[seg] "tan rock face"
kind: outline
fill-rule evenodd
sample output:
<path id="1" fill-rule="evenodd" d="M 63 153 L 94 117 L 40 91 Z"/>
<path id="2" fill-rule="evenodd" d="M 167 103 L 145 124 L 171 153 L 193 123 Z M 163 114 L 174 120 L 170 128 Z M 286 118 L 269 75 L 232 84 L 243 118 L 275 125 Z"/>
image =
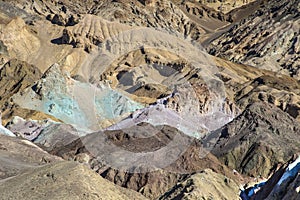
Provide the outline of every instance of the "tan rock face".
<path id="1" fill-rule="evenodd" d="M 217 58 L 216 60 L 216 64 L 219 70 L 218 75 L 224 82 L 226 88 L 227 98 L 234 98 L 230 100 L 237 103 L 235 104 L 243 111 L 246 107 L 246 106 L 253 103 L 262 101 L 276 106 L 282 110 L 286 112 L 295 119 L 299 120 L 299 90 L 300 86 L 299 81 L 284 75 L 278 75 L 270 71 L 257 69 L 258 68 L 237 64 L 229 63 L 227 61 Z"/>
<path id="2" fill-rule="evenodd" d="M 146 6 L 154 6 L 157 1 L 155 0 L 140 0 L 141 4 L 142 3 Z"/>
<path id="3" fill-rule="evenodd" d="M 214 10 L 219 10 L 220 12 L 227 13 L 242 6 L 243 6 L 255 1 L 256 0 L 195 0 L 207 6 L 216 9 Z"/>
<path id="4" fill-rule="evenodd" d="M 248 85 L 243 89 L 239 93 L 236 97 L 238 104 L 242 106 L 247 105 L 252 102 L 254 102 L 258 100 L 272 104 L 278 107 L 289 114 L 289 115 L 298 120 L 299 120 L 299 108 L 300 104 L 299 91 L 299 83 L 295 80 L 285 76 L 279 77 L 265 76 L 261 76 Z"/>
<path id="5" fill-rule="evenodd" d="M 0 39 L 6 48 L 9 55 L 9 56 L 14 57 L 18 57 L 18 59 L 23 60 L 28 60 L 30 55 L 31 56 L 35 54 L 36 54 L 41 45 L 40 42 L 34 33 L 34 30 L 32 30 L 28 27 L 26 26 L 24 20 L 18 17 L 14 19 L 13 19 L 7 24 L 2 24 L 0 27 Z"/>
<path id="6" fill-rule="evenodd" d="M 20 60 L 12 59 L 3 66 L 0 70 L 0 89 L 1 87 L 0 96 L 0 100 L 1 108 L 3 123 L 5 125 L 13 115 L 17 115 L 21 116 L 25 118 L 29 117 L 39 116 L 41 119 L 46 117 L 46 115 L 37 112 L 19 108 L 18 106 L 13 103 L 10 99 L 14 93 L 23 91 L 26 88 L 32 85 L 32 83 L 39 79 L 42 75 L 39 69 L 34 66 Z"/>
<path id="7" fill-rule="evenodd" d="M 111 23 L 99 17 L 92 15 L 86 15 L 79 23 L 74 26 L 64 29 L 62 37 L 60 39 L 62 44 L 68 44 L 85 49 L 85 51 L 90 52 L 104 41 L 104 40 L 120 33 L 120 32 L 128 30 L 130 27 L 116 23 Z"/>
<path id="8" fill-rule="evenodd" d="M 14 59 L 12 59 L 3 66 L 0 70 L 0 74 L 1 78 L 0 80 L 1 86 L 0 86 L 2 89 L 0 94 L 1 96 L 1 100 L 8 100 L 12 95 L 13 94 L 24 89 L 29 86 L 35 81 L 39 79 L 42 75 L 39 69 L 34 66 L 22 61 Z"/>

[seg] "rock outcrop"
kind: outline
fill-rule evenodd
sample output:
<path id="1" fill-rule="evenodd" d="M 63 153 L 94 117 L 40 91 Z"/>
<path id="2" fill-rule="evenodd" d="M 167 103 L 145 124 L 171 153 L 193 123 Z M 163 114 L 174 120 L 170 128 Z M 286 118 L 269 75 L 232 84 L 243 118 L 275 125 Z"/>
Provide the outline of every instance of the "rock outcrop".
<path id="1" fill-rule="evenodd" d="M 30 141 L 32 141 L 37 137 L 38 137 L 41 132 L 47 127 L 55 123 L 55 122 L 50 119 L 40 120 L 26 120 L 18 116 L 14 116 L 6 125 L 5 127 L 11 131 L 16 135 L 26 139 Z"/>
<path id="2" fill-rule="evenodd" d="M 50 116 L 31 110 L 23 109 L 18 106 L 12 102 L 11 97 L 15 94 L 19 92 L 23 92 L 27 88 L 29 87 L 43 75 L 38 68 L 23 61 L 15 59 L 11 59 L 6 63 L 4 65 L 0 70 L 0 88 L 1 86 L 0 95 L 0 109 L 1 107 L 3 126 L 10 120 L 12 116 L 19 116 L 25 118 L 34 118 L 36 117 L 42 119 L 46 119 Z"/>
<path id="3" fill-rule="evenodd" d="M 300 190 L 299 186 L 300 180 L 299 174 L 300 170 L 300 157 L 295 157 L 291 159 L 289 163 L 285 163 L 282 167 L 273 174 L 267 182 L 265 186 L 263 186 L 261 190 L 254 195 L 254 199 L 295 199 L 299 198 L 299 194 Z"/>
<path id="4" fill-rule="evenodd" d="M 26 60 L 30 59 L 30 57 L 38 53 L 38 51 L 41 46 L 40 41 L 37 36 L 33 29 L 32 29 L 26 25 L 25 21 L 21 18 L 20 17 L 16 17 L 6 24 L 0 24 L 0 41 L 2 41 L 4 47 L 11 58 L 16 58 L 20 60 Z"/>

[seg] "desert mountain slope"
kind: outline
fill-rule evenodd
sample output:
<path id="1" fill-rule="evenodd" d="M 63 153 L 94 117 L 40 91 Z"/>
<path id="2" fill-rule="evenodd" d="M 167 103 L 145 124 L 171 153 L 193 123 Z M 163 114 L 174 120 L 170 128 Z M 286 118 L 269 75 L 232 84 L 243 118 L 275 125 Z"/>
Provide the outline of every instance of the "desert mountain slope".
<path id="1" fill-rule="evenodd" d="M 247 18 L 235 25 L 227 32 L 211 43 L 209 50 L 212 54 L 225 58 L 229 60 L 254 66 L 258 68 L 262 68 L 289 75 L 299 79 L 299 30 L 300 18 L 299 14 L 300 4 L 298 0 L 286 1 L 274 0 L 276 1 L 269 1 Z"/>
<path id="2" fill-rule="evenodd" d="M 0 95 L 0 100 L 2 116 L 3 124 L 6 124 L 12 116 L 19 116 L 25 118 L 31 117 L 37 119 L 45 119 L 50 117 L 39 112 L 33 110 L 29 110 L 21 108 L 13 102 L 11 100 L 12 95 L 16 93 L 21 92 L 28 87 L 32 86 L 32 84 L 40 78 L 41 78 L 42 74 L 38 68 L 23 61 L 15 59 L 11 59 L 3 65 L 0 69 L 0 88 L 1 86 Z"/>
<path id="3" fill-rule="evenodd" d="M 207 1 L 203 0 L 199 0 L 199 2 L 207 6 L 216 9 L 214 10 L 218 10 L 224 13 L 227 13 L 233 10 L 251 3 L 255 0 L 233 0 L 217 1 L 209 0 Z"/>
<path id="4" fill-rule="evenodd" d="M 257 177 L 261 176 L 267 178 L 279 162 L 283 163 L 288 161 L 292 157 L 295 152 L 299 152 L 300 145 L 297 139 L 299 136 L 299 123 L 286 113 L 277 108 L 266 103 L 254 103 L 247 108 L 242 114 L 219 131 L 220 135 L 216 143 L 216 147 L 211 151 L 227 165 L 243 173 Z M 281 144 L 290 144 L 284 146 Z"/>
<path id="5" fill-rule="evenodd" d="M 239 186 L 233 181 L 225 176 L 216 173 L 209 169 L 207 169 L 200 172 L 192 175 L 188 178 L 176 184 L 171 190 L 166 193 L 158 199 L 190 199 L 190 200 L 202 198 L 204 199 L 208 198 L 219 199 L 239 199 L 238 192 L 239 194 Z"/>
<path id="6" fill-rule="evenodd" d="M 233 63 L 219 58 L 214 58 L 218 69 L 217 75 L 220 79 L 224 81 L 224 85 L 226 89 L 226 97 L 229 98 L 231 102 L 235 102 L 235 105 L 240 109 L 238 110 L 243 111 L 249 106 L 256 102 L 263 102 L 274 105 L 290 115 L 291 116 L 299 121 L 300 102 L 300 98 L 299 94 L 300 84 L 297 80 L 288 76 L 282 75 L 278 75 L 271 71 L 260 69 L 253 67 L 245 65 Z"/>
<path id="7" fill-rule="evenodd" d="M 278 200 L 285 199 L 298 199 L 299 195 L 299 177 L 300 159 L 299 155 L 295 154 L 288 162 L 279 164 L 276 171 L 274 173 L 268 180 L 263 182 L 259 184 L 254 185 L 253 187 L 249 187 L 242 191 L 242 196 L 241 194 L 242 199 L 247 199 L 249 198 L 258 200 L 261 199 L 267 199 L 269 200 L 274 199 Z"/>
<path id="8" fill-rule="evenodd" d="M 0 179 L 4 179 L 18 175 L 29 169 L 44 165 L 48 163 L 55 163 L 63 160 L 56 156 L 51 155 L 34 144 L 26 140 L 14 137 L 4 136 L 1 132 L 0 136 L 1 140 L 0 141 Z"/>
<path id="9" fill-rule="evenodd" d="M 210 32 L 229 24 L 232 20 L 231 15 L 226 15 L 223 13 L 207 6 L 194 1 L 181 1 L 183 2 L 166 0 L 160 1 L 140 1 L 136 0 L 132 1 L 125 0 L 115 1 L 110 0 L 98 1 L 87 1 L 83 3 L 82 1 L 66 1 L 62 2 L 56 1 L 34 1 L 30 2 L 22 0 L 17 1 L 4 1 L 2 4 L 3 10 L 7 13 L 13 10 L 17 16 L 21 15 L 19 12 L 23 11 L 22 15 L 29 21 L 33 21 L 37 20 L 33 16 L 37 15 L 48 20 L 52 23 L 61 26 L 72 26 L 78 23 L 86 14 L 90 14 L 102 17 L 110 21 L 115 21 L 127 24 L 131 26 L 150 27 L 165 30 L 176 35 L 180 36 L 190 37 L 196 40 L 200 39 L 200 35 Z M 14 6 L 13 8 L 9 8 L 10 4 Z M 14 16 L 14 14 L 9 15 Z"/>
<path id="10" fill-rule="evenodd" d="M 299 0 L 222 1 L 166 0 L 87 0 L 50 0 L 2 0 L 0 4 L 0 105 L 2 118 L 0 128 L 0 194 L 7 199 L 41 199 L 46 198 L 67 199 L 144 199 L 236 199 L 248 192 L 255 199 L 293 197 L 299 194 L 298 180 L 299 164 L 291 170 L 291 164 L 300 150 L 299 135 L 300 110 L 299 53 Z M 273 183 L 283 177 L 283 181 L 277 186 Z M 214 55 L 208 55 L 205 47 Z"/>
<path id="11" fill-rule="evenodd" d="M 43 139 L 53 142 L 46 150 L 65 159 L 74 159 L 86 163 L 103 177 L 113 182 L 118 185 L 138 191 L 150 199 L 156 199 L 165 193 L 175 185 L 178 181 L 182 181 L 186 179 L 195 172 L 199 172 L 208 168 L 214 170 L 217 177 L 222 177 L 223 174 L 232 180 L 232 186 L 238 191 L 237 182 L 243 177 L 235 175 L 232 171 L 220 164 L 217 158 L 208 152 L 194 139 L 183 134 L 174 128 L 166 126 L 154 126 L 144 123 L 126 129 L 93 133 L 70 142 L 58 143 L 60 135 L 41 135 L 35 142 L 39 143 Z M 164 155 L 170 155 L 167 160 Z M 176 151 L 173 156 L 170 153 Z M 139 136 L 143 133 L 143 137 Z"/>
<path id="12" fill-rule="evenodd" d="M 1 199 L 40 199 L 68 199 L 72 200 L 76 199 L 81 200 L 88 200 L 95 199 L 93 200 L 106 199 L 147 199 L 136 192 L 119 187 L 102 178 L 92 171 L 86 166 L 73 162 L 67 162 L 65 161 L 54 164 L 49 164 L 44 166 L 29 170 L 22 174 L 10 179 L 0 181 Z"/>

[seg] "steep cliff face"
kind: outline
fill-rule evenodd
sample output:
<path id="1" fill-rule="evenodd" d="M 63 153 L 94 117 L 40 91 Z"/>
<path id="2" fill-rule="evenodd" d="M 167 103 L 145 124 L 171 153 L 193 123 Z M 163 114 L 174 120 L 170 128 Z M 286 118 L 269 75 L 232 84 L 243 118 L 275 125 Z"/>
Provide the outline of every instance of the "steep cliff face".
<path id="1" fill-rule="evenodd" d="M 297 159 L 297 155 L 287 164 L 290 164 L 286 167 L 282 167 L 285 171 L 281 174 L 279 169 L 277 172 L 279 173 L 276 173 L 271 177 L 267 183 L 270 183 L 268 189 L 268 185 L 262 188 L 262 190 L 253 197 L 256 199 L 260 199 L 264 198 L 269 199 L 297 199 L 299 196 L 299 184 L 300 180 L 299 176 L 300 166 L 300 160 L 299 156 Z M 277 181 L 276 185 L 273 184 Z"/>

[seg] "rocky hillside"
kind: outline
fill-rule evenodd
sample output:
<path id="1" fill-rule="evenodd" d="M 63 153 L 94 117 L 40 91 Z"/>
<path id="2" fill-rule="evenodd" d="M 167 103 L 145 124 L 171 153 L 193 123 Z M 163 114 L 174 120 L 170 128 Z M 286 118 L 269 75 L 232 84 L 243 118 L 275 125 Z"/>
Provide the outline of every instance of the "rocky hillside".
<path id="1" fill-rule="evenodd" d="M 49 147 L 45 149 L 53 154 L 69 160 L 77 160 L 85 163 L 102 176 L 118 185 L 138 191 L 150 199 L 155 199 L 163 196 L 170 189 L 177 184 L 178 181 L 183 181 L 189 178 L 192 174 L 201 172 L 202 170 L 211 169 L 216 172 L 215 176 L 221 179 L 222 174 L 232 180 L 232 187 L 238 190 L 236 183 L 241 177 L 237 176 L 230 170 L 219 162 L 216 157 L 202 149 L 201 145 L 192 138 L 185 135 L 173 128 L 166 126 L 162 127 L 158 126 L 154 127 L 145 123 L 123 130 L 107 131 L 103 133 L 96 133 L 90 134 L 79 139 L 72 139 L 72 133 L 62 126 L 58 129 L 66 138 L 68 134 L 69 140 L 61 141 L 62 134 L 51 134 L 42 133 L 34 142 L 38 144 L 43 144 Z M 198 156 L 200 151 L 203 152 L 203 157 Z M 167 159 L 165 155 L 171 155 Z M 138 135 L 144 133 L 143 137 Z M 202 194 L 204 197 L 209 194 Z M 57 129 L 52 126 L 52 130 Z"/>
<path id="2" fill-rule="evenodd" d="M 276 172 L 270 177 L 270 179 L 259 184 L 256 184 L 247 188 L 243 191 L 241 196 L 243 200 L 248 198 L 255 199 L 297 199 L 299 196 L 299 172 L 300 163 L 299 165 L 300 157 L 297 158 L 297 155 L 293 156 L 288 162 L 280 164 L 277 168 Z"/>
<path id="3" fill-rule="evenodd" d="M 232 61 L 254 66 L 259 68 L 266 69 L 292 76 L 299 80 L 299 30 L 299 20 L 300 2 L 296 0 L 292 1 L 279 1 L 269 1 L 269 3 L 264 4 L 251 15 L 235 25 L 226 33 L 225 33 L 210 44 L 209 51 L 212 54 Z"/>
<path id="4" fill-rule="evenodd" d="M 257 177 L 261 176 L 266 178 L 271 174 L 272 169 L 276 168 L 277 164 L 286 162 L 293 156 L 294 152 L 299 152 L 300 145 L 297 141 L 299 134 L 299 123 L 289 115 L 281 111 L 280 109 L 265 103 L 255 103 L 250 106 L 240 115 L 234 120 L 220 130 L 220 136 L 217 141 L 215 149 L 211 152 L 222 159 L 225 164 L 246 174 Z M 289 144 L 289 146 L 282 146 L 282 144 Z"/>
<path id="5" fill-rule="evenodd" d="M 49 164 L 44 166 L 29 170 L 23 174 L 1 182 L 0 185 L 0 190 L 2 193 L 2 199 L 58 199 L 105 199 L 147 199 L 140 194 L 136 192 L 116 186 L 112 183 L 102 178 L 92 171 L 86 166 L 73 162 L 61 162 L 56 164 Z"/>
<path id="6" fill-rule="evenodd" d="M 2 0 L 0 4 L 0 185 L 1 199 L 241 199 L 276 199 L 299 198 L 299 154 L 300 112 L 299 51 L 299 0 L 268 1 L 262 0 L 250 1 L 139 0 L 67 1 L 49 0 Z"/>
<path id="7" fill-rule="evenodd" d="M 3 122 L 5 125 L 12 116 L 19 116 L 24 118 L 31 117 L 37 119 L 44 119 L 51 118 L 50 116 L 40 112 L 36 111 L 28 110 L 20 107 L 13 102 L 12 103 L 11 96 L 19 92 L 30 86 L 42 76 L 42 74 L 39 69 L 34 66 L 22 61 L 15 59 L 11 59 L 3 65 L 3 66 L 0 70 L 0 86 L 3 90 L 0 90 L 0 102 Z"/>

